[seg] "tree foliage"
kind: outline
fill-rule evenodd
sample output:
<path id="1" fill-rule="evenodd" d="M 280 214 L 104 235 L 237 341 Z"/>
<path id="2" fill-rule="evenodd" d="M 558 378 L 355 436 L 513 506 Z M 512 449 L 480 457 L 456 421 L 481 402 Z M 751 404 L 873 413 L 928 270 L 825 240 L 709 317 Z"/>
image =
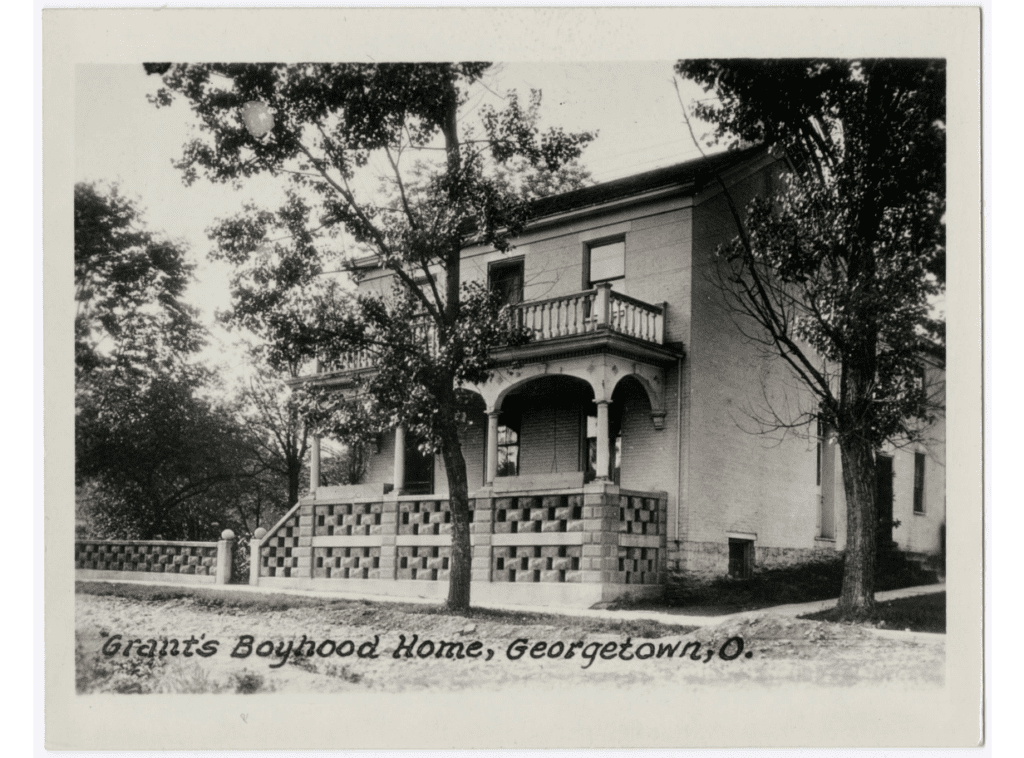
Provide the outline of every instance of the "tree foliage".
<path id="1" fill-rule="evenodd" d="M 249 453 L 248 441 L 230 411 L 197 397 L 193 383 L 163 375 L 142 386 L 130 385 L 108 376 L 101 380 L 102 390 L 79 399 L 76 423 L 76 474 L 79 481 L 92 485 L 91 523 L 96 533 L 104 536 L 179 539 L 211 539 L 219 534 L 211 525 L 224 519 L 220 495 L 232 484 L 257 472 Z"/>
<path id="2" fill-rule="evenodd" d="M 184 300 L 193 269 L 185 247 L 147 229 L 137 203 L 124 197 L 117 188 L 84 183 L 75 186 L 76 384 L 76 476 L 82 513 L 93 536 L 119 538 L 213 539 L 227 526 L 243 534 L 247 523 L 277 512 L 287 503 L 288 487 L 278 462 L 264 459 L 266 426 L 244 417 L 233 404 L 207 399 L 213 374 L 195 359 L 205 333 L 194 310 Z"/>
<path id="3" fill-rule="evenodd" d="M 503 109 L 481 108 L 476 121 L 467 111 L 470 90 L 486 73 L 489 63 L 422 64 L 264 64 L 148 65 L 164 82 L 152 101 L 162 107 L 181 95 L 199 119 L 200 136 L 186 145 L 179 165 L 188 184 L 200 177 L 237 184 L 264 172 L 286 185 L 286 203 L 275 211 L 253 207 L 211 230 L 220 254 L 239 267 L 231 318 L 270 342 L 270 363 L 280 371 L 315 357 L 331 365 L 360 350 L 371 355 L 379 370 L 351 395 L 311 390 L 306 393 L 307 420 L 318 428 L 355 441 L 402 424 L 444 458 L 453 515 L 453 551 L 449 605 L 468 607 L 470 562 L 468 485 L 459 436 L 462 385 L 488 376 L 488 350 L 505 339 L 517 340 L 494 297 L 461 281 L 461 250 L 470 239 L 507 251 L 529 217 L 529 195 L 501 180 L 494 169 L 512 163 L 554 173 L 578 157 L 592 135 L 539 129 L 540 94 L 534 91 L 526 102 L 508 92 Z M 335 284 L 321 282 L 333 249 L 350 243 L 356 248 L 341 260 L 358 277 L 365 268 L 354 264 L 362 255 L 393 276 L 394 289 L 354 296 Z M 273 117 L 268 135 L 248 132 L 242 113 L 252 103 L 264 104 Z"/>
<path id="4" fill-rule="evenodd" d="M 924 356 L 941 350 L 944 323 L 932 316 L 933 300 L 945 290 L 945 67 L 943 61 L 923 60 L 691 60 L 677 62 L 676 73 L 698 83 L 715 98 L 695 104 L 694 115 L 715 125 L 712 143 L 762 143 L 785 162 L 776 192 L 739 210 L 726 191 L 740 234 L 719 251 L 721 284 L 744 332 L 779 355 L 817 402 L 802 417 L 777 419 L 781 425 L 799 426 L 819 418 L 838 437 L 848 509 L 847 571 L 841 605 L 852 614 L 873 604 L 873 570 L 876 550 L 875 453 L 883 444 L 919 440 L 937 411 L 923 369 Z"/>
<path id="5" fill-rule="evenodd" d="M 122 195 L 116 185 L 107 187 L 81 182 L 74 188 L 74 261 L 76 300 L 75 337 L 76 376 L 80 378 L 99 368 L 109 368 L 124 372 L 138 380 L 154 371 L 179 365 L 182 357 L 194 353 L 202 344 L 202 329 L 197 320 L 196 311 L 182 299 L 194 267 L 186 261 L 185 247 L 146 230 L 137 204 Z"/>
<path id="6" fill-rule="evenodd" d="M 252 439 L 252 454 L 264 470 L 274 475 L 279 482 L 286 482 L 288 507 L 298 502 L 309 441 L 309 436 L 298 404 L 280 375 L 268 368 L 254 348 L 249 352 L 256 370 L 239 393 L 241 419 Z"/>

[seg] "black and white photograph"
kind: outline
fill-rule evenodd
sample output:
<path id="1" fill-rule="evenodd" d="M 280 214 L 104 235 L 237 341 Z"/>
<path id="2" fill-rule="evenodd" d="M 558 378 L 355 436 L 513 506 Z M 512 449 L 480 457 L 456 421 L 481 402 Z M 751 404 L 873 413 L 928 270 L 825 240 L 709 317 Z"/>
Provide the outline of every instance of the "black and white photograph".
<path id="1" fill-rule="evenodd" d="M 48 354 L 47 407 L 68 439 L 47 444 L 47 650 L 48 747 L 70 749 L 580 747 L 953 747 L 979 744 L 981 658 L 981 449 L 979 397 L 980 195 L 977 9 L 565 9 L 271 10 L 44 13 L 44 146 L 59 164 L 46 187 L 44 215 L 62 231 L 44 241 Z M 773 51 L 757 34 L 766 24 L 799 37 Z M 909 28 L 899 45 L 870 37 L 879 22 Z M 502 27 L 522 43 L 483 44 Z M 481 39 L 446 43 L 445 27 Z M 592 47 L 621 31 L 606 56 Z M 579 37 L 543 45 L 570 27 Z M 816 27 L 836 36 L 809 45 Z"/>

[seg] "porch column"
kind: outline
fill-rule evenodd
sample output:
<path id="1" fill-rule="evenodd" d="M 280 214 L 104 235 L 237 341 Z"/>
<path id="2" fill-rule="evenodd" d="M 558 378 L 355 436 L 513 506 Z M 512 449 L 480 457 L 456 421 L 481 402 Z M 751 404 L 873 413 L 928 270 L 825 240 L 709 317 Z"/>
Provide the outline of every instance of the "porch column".
<path id="1" fill-rule="evenodd" d="M 311 441 L 310 456 L 310 492 L 313 493 L 318 489 L 320 482 L 320 465 L 321 461 L 320 440 L 319 436 L 313 436 Z"/>
<path id="2" fill-rule="evenodd" d="M 596 404 L 597 412 L 596 467 L 596 480 L 608 480 L 610 467 L 609 462 L 610 443 L 609 434 L 609 401 L 599 401 Z"/>
<path id="3" fill-rule="evenodd" d="M 486 484 L 491 485 L 494 481 L 497 474 L 497 461 L 498 429 L 499 411 L 488 412 L 488 428 L 486 452 Z"/>
<path id="4" fill-rule="evenodd" d="M 395 430 L 395 438 L 394 461 L 393 477 L 394 491 L 396 495 L 401 494 L 404 487 L 405 463 L 405 430 L 404 426 L 398 426 Z"/>

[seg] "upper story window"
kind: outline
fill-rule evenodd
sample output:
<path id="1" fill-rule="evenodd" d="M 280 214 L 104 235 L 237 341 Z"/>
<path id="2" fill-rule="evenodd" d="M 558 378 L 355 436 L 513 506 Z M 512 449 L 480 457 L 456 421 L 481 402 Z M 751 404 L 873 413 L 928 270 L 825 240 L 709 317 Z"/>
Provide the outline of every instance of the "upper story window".
<path id="1" fill-rule="evenodd" d="M 624 239 L 610 242 L 599 243 L 588 246 L 585 258 L 587 289 L 604 282 L 612 283 L 613 288 L 617 287 L 615 283 L 624 279 L 625 265 L 625 246 Z"/>
<path id="2" fill-rule="evenodd" d="M 517 260 L 497 262 L 491 265 L 489 271 L 489 284 L 491 291 L 497 293 L 502 303 L 508 305 L 514 305 L 523 302 L 524 270 L 523 258 Z"/>

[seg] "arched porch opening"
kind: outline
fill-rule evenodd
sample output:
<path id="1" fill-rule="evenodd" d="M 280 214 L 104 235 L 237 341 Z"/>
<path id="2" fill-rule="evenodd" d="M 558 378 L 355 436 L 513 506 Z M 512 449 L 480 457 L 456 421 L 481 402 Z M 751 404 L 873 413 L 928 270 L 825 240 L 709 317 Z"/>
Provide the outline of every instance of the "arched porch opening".
<path id="1" fill-rule="evenodd" d="M 616 419 L 614 443 L 615 466 L 613 472 L 615 482 L 627 488 L 639 489 L 641 482 L 646 482 L 650 444 L 656 428 L 652 416 L 652 406 L 648 389 L 640 379 L 633 375 L 626 375 L 616 385 L 612 394 L 612 407 Z"/>
<path id="2" fill-rule="evenodd" d="M 502 395 L 499 406 L 490 413 L 488 442 L 486 449 L 488 464 L 486 483 L 507 481 L 513 477 L 523 480 L 550 480 L 574 474 L 583 474 L 587 468 L 587 418 L 593 407 L 594 391 L 588 382 L 578 378 L 562 375 L 545 375 L 522 383 Z"/>

